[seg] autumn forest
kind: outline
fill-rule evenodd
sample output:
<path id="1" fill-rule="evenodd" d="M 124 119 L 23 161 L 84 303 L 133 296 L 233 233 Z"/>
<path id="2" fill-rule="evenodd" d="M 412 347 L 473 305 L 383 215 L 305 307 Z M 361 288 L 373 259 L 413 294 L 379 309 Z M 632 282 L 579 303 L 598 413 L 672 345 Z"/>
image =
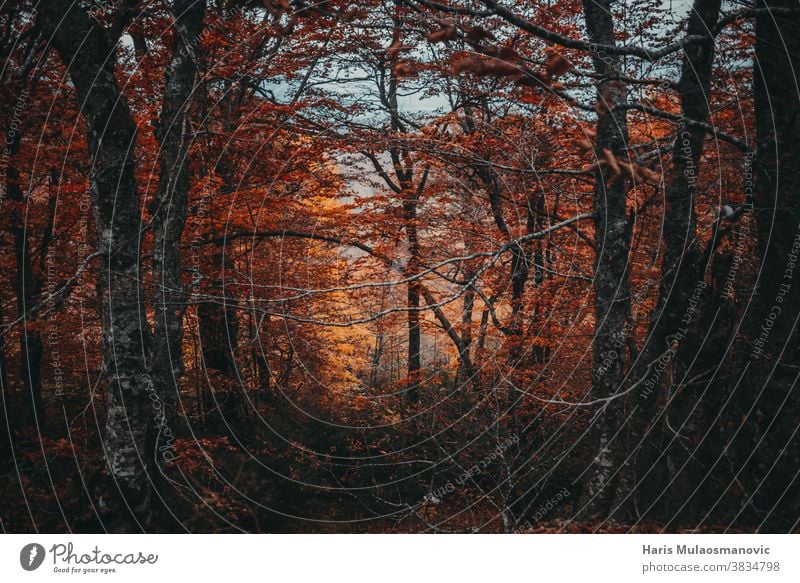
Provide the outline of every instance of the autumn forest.
<path id="1" fill-rule="evenodd" d="M 0 531 L 59 533 L 522 533 L 799 532 L 800 528 L 800 72 L 800 0 L 111 0 L 0 0 Z"/>

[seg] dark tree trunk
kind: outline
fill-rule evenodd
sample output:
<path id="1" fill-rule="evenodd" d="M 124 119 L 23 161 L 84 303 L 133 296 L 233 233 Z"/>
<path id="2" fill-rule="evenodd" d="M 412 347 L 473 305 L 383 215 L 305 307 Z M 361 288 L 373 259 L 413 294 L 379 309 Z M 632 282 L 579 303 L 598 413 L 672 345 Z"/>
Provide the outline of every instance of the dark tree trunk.
<path id="1" fill-rule="evenodd" d="M 540 231 L 545 227 L 543 220 L 545 216 L 545 198 L 544 193 L 540 193 L 533 195 L 529 198 L 526 210 L 527 220 L 527 233 L 530 234 Z M 532 254 L 532 265 L 534 269 L 534 278 L 533 282 L 535 286 L 540 286 L 544 279 L 544 261 L 545 259 L 544 246 L 541 240 L 537 238 Z"/>
<path id="2" fill-rule="evenodd" d="M 752 442 L 741 444 L 742 459 L 748 459 L 746 484 L 754 494 L 755 505 L 772 509 L 766 519 L 767 529 L 786 530 L 796 524 L 800 510 L 800 485 L 796 479 L 800 466 L 800 443 L 796 431 L 796 420 L 800 412 L 800 400 L 797 389 L 797 367 L 800 362 L 800 335 L 797 328 L 800 315 L 800 268 L 796 265 L 800 249 L 800 96 L 798 88 L 800 65 L 800 16 L 766 12 L 757 15 L 754 72 L 754 93 L 758 152 L 754 170 L 756 179 L 754 208 L 758 231 L 758 247 L 761 266 L 757 283 L 757 308 L 752 311 L 748 331 L 752 349 L 743 405 L 754 412 L 748 420 L 752 430 Z M 763 0 L 756 3 L 757 9 L 800 9 L 798 0 Z"/>
<path id="3" fill-rule="evenodd" d="M 175 20 L 172 59 L 167 69 L 162 109 L 156 134 L 160 145 L 159 157 L 160 165 L 159 181 L 153 216 L 154 241 L 153 268 L 156 287 L 154 298 L 154 350 L 151 366 L 154 385 L 167 408 L 174 411 L 178 399 L 179 379 L 184 370 L 182 349 L 184 302 L 180 250 L 186 218 L 189 186 L 188 156 L 190 133 L 188 112 L 195 86 L 196 70 L 196 50 L 202 28 L 205 9 L 205 0 L 174 0 L 173 11 Z"/>
<path id="4" fill-rule="evenodd" d="M 633 519 L 637 493 L 645 476 L 653 472 L 653 466 L 661 453 L 662 440 L 653 431 L 653 421 L 656 416 L 656 407 L 668 375 L 661 366 L 678 366 L 677 351 L 692 322 L 687 319 L 690 299 L 703 287 L 704 266 L 699 265 L 699 250 L 696 235 L 695 197 L 701 157 L 706 131 L 681 123 L 678 128 L 672 155 L 673 167 L 665 188 L 665 204 L 662 241 L 665 249 L 661 270 L 662 276 L 656 308 L 651 316 L 646 342 L 637 359 L 631 381 L 640 383 L 630 400 L 633 408 L 627 428 L 627 458 L 621 470 L 617 490 L 618 513 L 620 518 Z M 679 94 L 683 117 L 703 123 L 708 119 L 710 82 L 714 53 L 713 38 L 705 42 L 688 45 L 685 49 L 679 86 Z M 690 14 L 686 35 L 705 35 L 718 21 L 721 0 L 695 0 Z M 662 490 L 655 487 L 652 491 L 659 495 Z M 640 506 L 646 508 L 648 504 L 642 499 Z"/>
<path id="5" fill-rule="evenodd" d="M 451 341 L 459 356 L 459 368 L 463 369 L 464 378 L 469 380 L 473 383 L 476 377 L 474 368 L 470 354 L 469 345 L 465 344 L 465 340 L 448 319 L 441 306 L 438 306 L 436 300 L 429 290 L 420 284 L 420 291 L 422 296 L 425 300 L 439 324 Z M 471 344 L 471 333 L 467 335 L 467 339 Z"/>
<path id="6" fill-rule="evenodd" d="M 209 283 L 205 293 L 215 299 L 198 304 L 197 317 L 202 359 L 204 368 L 216 371 L 224 376 L 224 386 L 212 387 L 218 391 L 229 411 L 236 411 L 240 400 L 233 390 L 235 381 L 239 378 L 237 362 L 239 313 L 237 300 L 226 283 L 226 278 L 230 278 L 233 272 L 234 262 L 231 254 L 232 248 L 227 247 L 223 236 L 214 240 L 211 250 Z M 227 114 L 222 121 L 223 131 L 231 136 L 236 130 L 236 103 L 242 103 L 248 90 L 247 84 L 234 85 L 226 82 L 224 98 L 216 105 Z M 215 172 L 221 179 L 220 191 L 229 193 L 239 181 L 235 163 L 224 151 L 216 162 Z M 212 201 L 207 219 L 213 227 L 216 209 Z M 218 410 L 220 404 L 212 393 Z"/>
<path id="7" fill-rule="evenodd" d="M 198 317 L 203 360 L 206 368 L 217 371 L 232 379 L 236 378 L 237 370 L 235 360 L 235 353 L 237 348 L 238 324 L 235 311 L 226 309 L 221 303 L 211 302 L 202 302 L 198 309 Z"/>
<path id="8" fill-rule="evenodd" d="M 263 398 L 267 399 L 271 398 L 271 371 L 269 363 L 264 352 L 268 342 L 263 342 L 259 340 L 256 350 L 257 352 L 256 356 L 257 364 L 258 386 L 260 392 Z"/>
<path id="9" fill-rule="evenodd" d="M 3 329 L 5 322 L 2 305 L 2 301 L 0 301 L 0 472 L 4 472 L 8 471 L 13 458 L 13 427 L 10 416 L 10 403 L 8 389 L 8 380 L 5 350 L 5 335 Z"/>
<path id="10" fill-rule="evenodd" d="M 512 338 L 507 362 L 512 366 L 516 365 L 523 352 L 521 337 L 523 333 L 523 324 L 522 320 L 524 292 L 530 273 L 528 254 L 523 246 L 517 242 L 510 247 L 511 259 L 509 278 L 511 290 L 511 314 L 508 325 L 502 331 Z M 475 168 L 476 172 L 487 191 L 493 218 L 498 229 L 508 241 L 512 241 L 513 235 L 505 219 L 502 203 L 500 179 L 492 169 L 484 168 Z"/>
<path id="11" fill-rule="evenodd" d="M 481 319 L 478 332 L 478 336 L 476 344 L 476 356 L 480 356 L 483 351 L 484 351 L 486 338 L 488 332 L 489 320 L 489 307 L 485 306 L 481 314 Z"/>
<path id="12" fill-rule="evenodd" d="M 414 165 L 407 149 L 393 145 L 388 149 L 397 183 L 390 179 L 386 182 L 398 194 L 402 197 L 402 213 L 409 253 L 408 262 L 404 272 L 405 277 L 409 278 L 419 274 L 420 266 L 417 211 L 419 199 L 427 180 L 428 172 L 424 172 L 417 185 L 414 184 Z M 407 283 L 407 380 L 408 386 L 404 394 L 405 400 L 411 403 L 418 402 L 421 377 L 421 282 L 417 279 Z M 394 71 L 399 58 L 395 55 L 390 57 L 388 65 L 391 69 L 388 75 L 383 71 L 380 78 L 379 92 L 390 117 L 390 126 L 393 132 L 406 132 L 405 124 L 400 117 L 398 103 L 398 78 Z M 393 18 L 393 36 L 396 40 L 401 38 L 401 23 L 396 13 Z"/>
<path id="13" fill-rule="evenodd" d="M 469 286 L 464 292 L 463 299 L 461 327 L 459 351 L 459 364 L 456 376 L 456 387 L 460 387 L 471 381 L 469 375 L 471 374 L 469 363 L 471 362 L 470 353 L 473 341 L 472 329 L 475 298 L 475 289 Z M 469 269 L 465 274 L 465 278 L 468 282 L 474 275 Z"/>
<path id="14" fill-rule="evenodd" d="M 106 32 L 73 0 L 52 0 L 39 6 L 39 23 L 45 35 L 67 65 L 87 127 L 87 138 L 92 167 L 90 178 L 90 195 L 93 206 L 98 236 L 97 248 L 103 254 L 98 275 L 98 290 L 101 296 L 103 351 L 103 374 L 107 381 L 107 407 L 105 455 L 116 492 L 100 503 L 110 513 L 111 529 L 118 531 L 139 530 L 150 505 L 151 483 L 148 474 L 149 460 L 144 447 L 152 419 L 150 393 L 154 390 L 147 371 L 146 361 L 152 341 L 141 303 L 139 244 L 141 219 L 140 204 L 134 169 L 134 149 L 136 126 L 114 76 L 114 46 Z"/>
<path id="15" fill-rule="evenodd" d="M 212 261 L 214 273 L 213 277 L 214 283 L 207 292 L 219 299 L 202 302 L 198 308 L 198 322 L 204 367 L 220 372 L 231 379 L 236 379 L 238 375 L 236 361 L 236 354 L 238 346 L 238 313 L 234 305 L 235 300 L 226 295 L 224 279 L 232 267 L 230 255 L 220 246 L 215 245 L 213 249 Z"/>
<path id="16" fill-rule="evenodd" d="M 613 398 L 622 388 L 626 372 L 626 359 L 620 346 L 625 346 L 626 324 L 630 306 L 628 260 L 630 244 L 630 231 L 626 213 L 627 186 L 624 180 L 613 180 L 607 168 L 601 167 L 595 174 L 594 209 L 596 257 L 594 285 L 595 297 L 595 333 L 593 345 L 593 378 L 591 396 L 593 400 Z M 615 493 L 613 481 L 621 457 L 619 399 L 612 399 L 600 405 L 589 433 L 593 456 L 580 501 L 580 507 L 587 516 L 607 516 Z M 618 80 L 620 57 L 604 54 L 593 54 L 594 68 L 601 78 L 598 84 L 599 112 L 597 122 L 597 153 L 607 149 L 615 155 L 624 158 L 627 142 L 627 121 L 624 109 L 615 107 L 626 101 L 626 87 Z M 611 0 L 584 0 L 584 16 L 589 37 L 592 44 L 615 45 Z"/>
<path id="17" fill-rule="evenodd" d="M 255 307 L 250 314 L 250 342 L 253 365 L 253 374 L 257 389 L 256 394 L 256 410 L 260 403 L 264 402 L 268 404 L 272 402 L 271 384 L 272 386 L 271 370 L 267 355 L 269 350 L 270 336 L 270 320 L 268 316 L 261 319 Z"/>
<path id="18" fill-rule="evenodd" d="M 510 247 L 511 259 L 509 278 L 511 290 L 511 314 L 508 325 L 501 330 L 507 335 L 511 337 L 511 342 L 508 357 L 508 363 L 512 366 L 517 364 L 524 348 L 521 343 L 521 337 L 523 333 L 523 324 L 522 320 L 524 304 L 524 291 L 530 275 L 530 259 L 529 254 L 521 244 L 515 243 Z M 486 162 L 472 167 L 480 182 L 486 190 L 494 223 L 499 231 L 509 242 L 514 238 L 505 218 L 505 213 L 503 207 L 501 182 L 497 172 Z M 477 131 L 472 107 L 466 104 L 464 122 L 462 128 L 466 133 L 471 134 Z M 529 206 L 526 213 L 528 220 L 528 233 L 533 232 L 532 210 Z M 466 103 L 470 100 L 462 96 Z"/>
<path id="19" fill-rule="evenodd" d="M 771 332 L 763 354 L 767 354 L 784 345 L 791 335 L 799 309 L 798 304 L 789 300 L 800 296 L 800 282 L 796 271 L 787 272 L 787 264 L 800 232 L 800 173 L 800 99 L 798 95 L 798 68 L 800 64 L 800 17 L 761 13 L 756 19 L 756 39 L 754 73 L 754 91 L 757 141 L 759 148 L 755 168 L 756 188 L 754 209 L 758 228 L 759 251 L 762 267 L 757 285 L 762 311 L 767 316 L 775 304 L 781 304 L 781 314 Z M 800 8 L 798 0 L 765 0 L 757 3 L 762 8 Z M 790 298 L 778 302 L 782 290 L 788 284 Z"/>
<path id="20" fill-rule="evenodd" d="M 384 348 L 384 336 L 381 332 L 376 335 L 374 348 L 371 355 L 371 361 L 369 381 L 369 387 L 374 389 L 378 387 L 379 376 L 381 359 L 382 359 Z"/>
<path id="21" fill-rule="evenodd" d="M 407 283 L 407 297 L 408 355 L 408 388 L 407 397 L 410 402 L 418 402 L 421 365 L 421 353 L 420 300 L 420 283 L 418 279 Z M 405 273 L 406 277 L 412 277 L 419 273 L 419 247 L 417 229 L 417 202 L 414 190 L 409 188 L 406 192 L 408 197 L 403 204 L 404 216 L 409 252 L 408 264 Z"/>

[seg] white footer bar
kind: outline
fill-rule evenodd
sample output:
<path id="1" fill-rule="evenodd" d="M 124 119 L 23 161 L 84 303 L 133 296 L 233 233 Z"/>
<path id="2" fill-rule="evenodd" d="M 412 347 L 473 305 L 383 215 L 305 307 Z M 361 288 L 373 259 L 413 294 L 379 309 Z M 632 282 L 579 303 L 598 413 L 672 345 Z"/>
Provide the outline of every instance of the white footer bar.
<path id="1" fill-rule="evenodd" d="M 111 582 L 176 581 L 183 583 L 223 583 L 256 580 L 272 582 L 317 581 L 328 583 L 459 582 L 542 582 L 581 581 L 623 583 L 629 581 L 740 581 L 767 582 L 800 581 L 800 537 L 787 535 L 238 535 L 0 535 L 0 581 L 13 583 L 28 581 L 107 581 Z"/>

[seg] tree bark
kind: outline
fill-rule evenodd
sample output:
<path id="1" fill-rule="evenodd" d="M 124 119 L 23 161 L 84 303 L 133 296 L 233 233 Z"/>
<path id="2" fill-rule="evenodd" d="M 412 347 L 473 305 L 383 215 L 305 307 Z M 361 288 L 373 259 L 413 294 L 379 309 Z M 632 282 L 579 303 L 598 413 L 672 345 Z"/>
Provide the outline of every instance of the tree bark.
<path id="1" fill-rule="evenodd" d="M 686 320 L 690 300 L 703 282 L 704 266 L 699 264 L 700 257 L 696 232 L 695 198 L 701 155 L 704 147 L 705 131 L 685 124 L 679 125 L 672 153 L 673 167 L 665 188 L 665 204 L 662 241 L 665 249 L 661 270 L 662 276 L 657 303 L 651 316 L 645 347 L 641 350 L 629 379 L 640 384 L 630 400 L 633 408 L 627 428 L 627 458 L 621 469 L 617 489 L 618 518 L 635 519 L 633 507 L 643 479 L 651 472 L 661 451 L 661 440 L 653 432 L 652 424 L 656 414 L 656 407 L 668 375 L 661 368 L 662 364 L 678 365 L 676 356 L 680 343 L 676 340 L 686 336 L 686 329 L 691 323 Z M 688 45 L 685 49 L 678 88 L 683 118 L 705 123 L 708 119 L 710 82 L 714 56 L 714 41 L 710 38 L 705 42 Z M 687 36 L 704 35 L 717 23 L 721 0 L 695 0 L 688 21 Z"/>
<path id="2" fill-rule="evenodd" d="M 523 299 L 525 289 L 530 273 L 528 253 L 522 245 L 515 242 L 510 249 L 511 257 L 511 263 L 509 277 L 511 288 L 511 314 L 505 331 L 511 338 L 511 344 L 508 357 L 508 363 L 515 367 L 523 353 L 521 338 L 523 331 L 522 317 L 524 304 Z M 488 190 L 490 206 L 495 223 L 498 229 L 509 241 L 513 241 L 513 236 L 504 216 L 502 202 L 500 181 L 496 173 L 491 169 L 481 169 L 476 172 Z"/>
<path id="3" fill-rule="evenodd" d="M 420 300 L 420 280 L 412 280 L 407 285 L 407 293 L 408 359 L 407 373 L 409 386 L 407 393 L 407 397 L 410 402 L 418 402 L 421 365 L 421 353 Z M 417 229 L 417 199 L 414 188 L 406 188 L 407 197 L 403 204 L 404 218 L 409 251 L 409 258 L 405 273 L 406 277 L 413 277 L 419 273 L 419 245 Z"/>
<path id="4" fill-rule="evenodd" d="M 98 290 L 101 296 L 103 352 L 103 373 L 107 383 L 106 399 L 107 405 L 105 455 L 110 474 L 119 493 L 101 499 L 101 506 L 109 512 L 112 531 L 138 531 L 150 505 L 151 483 L 148 475 L 149 461 L 144 447 L 151 423 L 152 407 L 149 395 L 154 389 L 147 373 L 146 361 L 152 341 L 141 302 L 139 243 L 141 218 L 140 201 L 134 170 L 134 150 L 136 127 L 114 75 L 114 46 L 106 32 L 73 0 L 52 0 L 39 6 L 39 25 L 68 68 L 87 127 L 88 148 L 91 161 L 90 192 L 98 235 L 97 247 L 103 258 L 98 277 Z"/>
<path id="5" fill-rule="evenodd" d="M 473 341 L 472 329 L 473 321 L 473 315 L 475 300 L 475 289 L 471 286 L 464 291 L 463 298 L 460 339 L 459 352 L 459 363 L 456 378 L 456 388 L 463 387 L 466 383 L 476 380 L 469 377 L 471 373 L 469 363 L 471 362 L 470 353 Z M 465 273 L 465 279 L 469 281 L 475 274 L 468 269 Z"/>
<path id="6" fill-rule="evenodd" d="M 593 343 L 592 400 L 609 399 L 622 390 L 626 372 L 626 359 L 621 346 L 625 346 L 626 324 L 630 304 L 628 262 L 630 243 L 630 230 L 626 212 L 627 187 L 624 180 L 613 180 L 607 168 L 601 167 L 596 171 L 593 203 L 596 249 L 594 288 L 595 294 L 595 334 Z M 595 452 L 580 499 L 580 507 L 587 516 L 607 516 L 614 494 L 614 479 L 623 446 L 620 442 L 619 399 L 611 399 L 599 407 L 593 425 L 589 431 L 590 446 Z M 620 57 L 596 52 L 592 56 L 595 69 L 601 78 L 598 85 L 599 112 L 597 122 L 597 151 L 610 150 L 615 156 L 624 157 L 628 138 L 626 112 L 615 107 L 626 102 L 626 87 L 619 80 Z M 611 0 L 584 0 L 584 17 L 589 38 L 593 44 L 615 45 Z"/>
<path id="7" fill-rule="evenodd" d="M 167 408 L 174 411 L 179 395 L 179 379 L 184 370 L 182 349 L 183 319 L 186 304 L 183 289 L 180 249 L 183 232 L 185 227 L 189 186 L 188 154 L 191 136 L 188 115 L 196 80 L 196 50 L 202 29 L 205 6 L 205 0 L 176 0 L 173 4 L 174 24 L 172 57 L 165 76 L 165 87 L 161 113 L 156 133 L 159 144 L 160 173 L 153 217 L 154 240 L 153 269 L 156 286 L 154 306 L 154 351 L 151 366 L 154 385 Z"/>
<path id="8" fill-rule="evenodd" d="M 795 272 L 787 273 L 787 263 L 798 233 L 800 222 L 800 174 L 800 120 L 798 116 L 800 101 L 798 86 L 800 59 L 799 17 L 776 15 L 763 12 L 756 17 L 756 38 L 754 72 L 754 92 L 757 142 L 759 149 L 755 166 L 756 186 L 754 210 L 758 228 L 760 257 L 763 263 L 757 286 L 763 312 L 768 313 L 777 302 L 783 284 L 789 284 L 791 298 L 800 296 L 800 283 Z M 782 345 L 790 338 L 798 310 L 797 303 L 785 307 L 772 330 L 768 343 L 773 350 Z M 798 0 L 763 0 L 757 3 L 760 8 L 800 8 Z"/>
<path id="9" fill-rule="evenodd" d="M 402 213 L 409 255 L 404 274 L 407 279 L 416 275 L 420 272 L 420 253 L 418 233 L 418 203 L 427 180 L 428 172 L 424 172 L 416 186 L 414 182 L 414 166 L 409 150 L 402 146 L 393 145 L 388 149 L 397 184 L 384 175 L 388 185 L 402 197 Z M 416 279 L 407 283 L 407 371 L 405 399 L 411 403 L 418 402 L 421 370 L 421 282 Z M 395 133 L 402 133 L 407 130 L 399 114 L 398 98 L 399 80 L 395 72 L 398 62 L 398 54 L 389 57 L 388 68 L 388 76 L 385 69 L 380 72 L 379 91 L 384 106 L 389 114 L 391 131 Z M 393 40 L 401 41 L 401 21 L 398 15 L 393 15 Z M 399 5 L 395 0 L 395 8 Z"/>
<path id="10" fill-rule="evenodd" d="M 2 329 L 5 323 L 2 303 L 0 300 L 0 472 L 4 472 L 8 471 L 13 458 L 13 426 L 10 415 L 10 403 L 8 389 L 8 380 L 5 347 L 5 335 Z"/>
<path id="11" fill-rule="evenodd" d="M 748 420 L 752 430 L 752 442 L 740 444 L 741 459 L 749 459 L 746 481 L 754 496 L 755 506 L 771 508 L 765 528 L 782 531 L 791 528 L 800 511 L 800 486 L 795 479 L 800 468 L 800 443 L 796 430 L 796 420 L 800 412 L 800 399 L 797 392 L 797 367 L 800 342 L 798 323 L 800 316 L 800 271 L 796 264 L 800 250 L 800 92 L 798 88 L 800 73 L 800 16 L 770 13 L 772 9 L 800 9 L 798 0 L 760 0 L 755 7 L 765 9 L 757 15 L 755 25 L 754 96 L 758 152 L 754 167 L 755 181 L 754 209 L 758 232 L 758 250 L 761 267 L 757 283 L 757 305 L 747 327 L 752 349 L 743 405 L 755 412 Z"/>
<path id="12" fill-rule="evenodd" d="M 201 302 L 198 307 L 198 324 L 204 364 L 206 368 L 216 370 L 233 381 L 239 376 L 236 361 L 236 353 L 238 346 L 238 312 L 235 308 L 236 299 L 226 296 L 225 283 L 224 279 L 233 267 L 231 256 L 223 246 L 214 244 L 212 252 L 213 283 L 209 286 L 208 293 L 222 299 Z"/>

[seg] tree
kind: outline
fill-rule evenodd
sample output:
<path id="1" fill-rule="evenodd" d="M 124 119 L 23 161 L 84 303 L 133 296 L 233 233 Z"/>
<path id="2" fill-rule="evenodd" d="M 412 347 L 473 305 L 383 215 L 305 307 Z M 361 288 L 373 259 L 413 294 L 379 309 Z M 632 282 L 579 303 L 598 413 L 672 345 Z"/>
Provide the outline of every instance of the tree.
<path id="1" fill-rule="evenodd" d="M 757 305 L 751 312 L 748 329 L 753 348 L 742 368 L 746 372 L 744 397 L 751 407 L 758 407 L 768 424 L 754 428 L 755 443 L 744 440 L 743 451 L 750 451 L 746 458 L 755 499 L 770 505 L 777 495 L 780 510 L 764 519 L 768 528 L 786 529 L 788 522 L 783 516 L 793 516 L 798 510 L 798 492 L 794 477 L 800 467 L 797 449 L 796 417 L 799 401 L 793 388 L 796 382 L 797 325 L 800 314 L 800 279 L 794 266 L 800 243 L 800 201 L 798 197 L 799 130 L 795 114 L 800 100 L 797 72 L 800 61 L 800 41 L 796 33 L 800 20 L 799 5 L 796 1 L 757 2 L 758 13 L 755 19 L 755 52 L 753 64 L 753 86 L 757 149 L 754 167 L 755 185 L 754 213 L 758 230 L 758 252 Z"/>
<path id="2" fill-rule="evenodd" d="M 582 498 L 587 514 L 605 515 L 614 496 L 613 484 L 620 451 L 619 445 L 614 443 L 620 428 L 618 393 L 622 391 L 628 362 L 622 354 L 608 363 L 608 355 L 616 352 L 617 347 L 626 345 L 627 323 L 630 311 L 629 272 L 630 227 L 627 218 L 627 181 L 613 170 L 617 158 L 625 159 L 628 143 L 627 112 L 621 107 L 626 101 L 626 86 L 620 80 L 620 57 L 602 54 L 599 50 L 591 55 L 598 78 L 597 92 L 596 157 L 604 157 L 608 164 L 596 169 L 593 210 L 595 225 L 595 245 L 597 255 L 594 278 L 596 327 L 594 341 L 592 398 L 601 402 L 595 433 L 596 455 Z M 589 40 L 596 45 L 616 46 L 611 3 L 588 0 L 584 5 L 584 14 Z"/>
<path id="3" fill-rule="evenodd" d="M 704 279 L 707 255 L 701 252 L 697 234 L 696 192 L 700 176 L 700 165 L 707 131 L 698 125 L 707 123 L 710 108 L 711 90 L 710 84 L 715 51 L 713 37 L 706 37 L 705 41 L 687 46 L 682 59 L 681 75 L 677 85 L 682 116 L 672 147 L 672 164 L 664 189 L 665 202 L 663 236 L 664 252 L 658 301 L 649 318 L 649 327 L 644 347 L 638 355 L 628 378 L 628 384 L 638 384 L 632 404 L 633 411 L 625 430 L 627 434 L 626 455 L 617 485 L 616 504 L 630 507 L 638 498 L 638 489 L 655 464 L 660 452 L 658 443 L 662 443 L 653 425 L 656 408 L 665 381 L 658 365 L 673 358 L 679 343 L 675 339 L 685 321 L 690 299 Z M 690 11 L 686 33 L 687 38 L 706 35 L 718 22 L 721 2 L 714 0 L 697 0 Z M 635 515 L 632 509 L 628 508 L 622 512 L 629 518 Z"/>
<path id="4" fill-rule="evenodd" d="M 800 232 L 797 200 L 798 0 L 763 0 L 741 8 L 707 0 L 677 7 L 654 0 L 540 2 L 423 0 L 210 2 L 199 0 L 100 3 L 57 1 L 0 6 L 0 98 L 6 147 L 0 158 L 0 268 L 8 274 L 0 294 L 0 519 L 8 531 L 342 531 L 444 532 L 753 530 L 791 531 L 800 515 L 797 378 Z"/>
<path id="5" fill-rule="evenodd" d="M 116 529 L 131 530 L 147 512 L 152 498 L 145 445 L 151 422 L 150 392 L 153 388 L 146 371 L 146 359 L 152 348 L 151 332 L 144 319 L 140 281 L 140 201 L 135 174 L 135 150 L 136 126 L 115 78 L 114 39 L 78 5 L 70 1 L 57 1 L 41 5 L 38 12 L 39 25 L 68 68 L 85 121 L 88 145 L 92 166 L 90 177 L 90 193 L 96 221 L 97 246 L 102 262 L 99 270 L 98 291 L 102 303 L 103 363 L 107 386 L 107 415 L 104 448 L 110 474 L 117 492 L 105 500 Z"/>
<path id="6" fill-rule="evenodd" d="M 172 43 L 172 55 L 164 82 L 164 95 L 156 132 L 159 144 L 159 181 L 153 209 L 153 272 L 156 284 L 152 378 L 161 398 L 174 410 L 179 397 L 179 381 L 184 369 L 182 344 L 183 338 L 183 314 L 186 302 L 183 292 L 181 249 L 182 237 L 185 225 L 190 184 L 189 163 L 189 152 L 192 136 L 189 112 L 196 87 L 198 48 L 205 10 L 205 0 L 176 0 L 172 8 L 175 24 Z"/>

